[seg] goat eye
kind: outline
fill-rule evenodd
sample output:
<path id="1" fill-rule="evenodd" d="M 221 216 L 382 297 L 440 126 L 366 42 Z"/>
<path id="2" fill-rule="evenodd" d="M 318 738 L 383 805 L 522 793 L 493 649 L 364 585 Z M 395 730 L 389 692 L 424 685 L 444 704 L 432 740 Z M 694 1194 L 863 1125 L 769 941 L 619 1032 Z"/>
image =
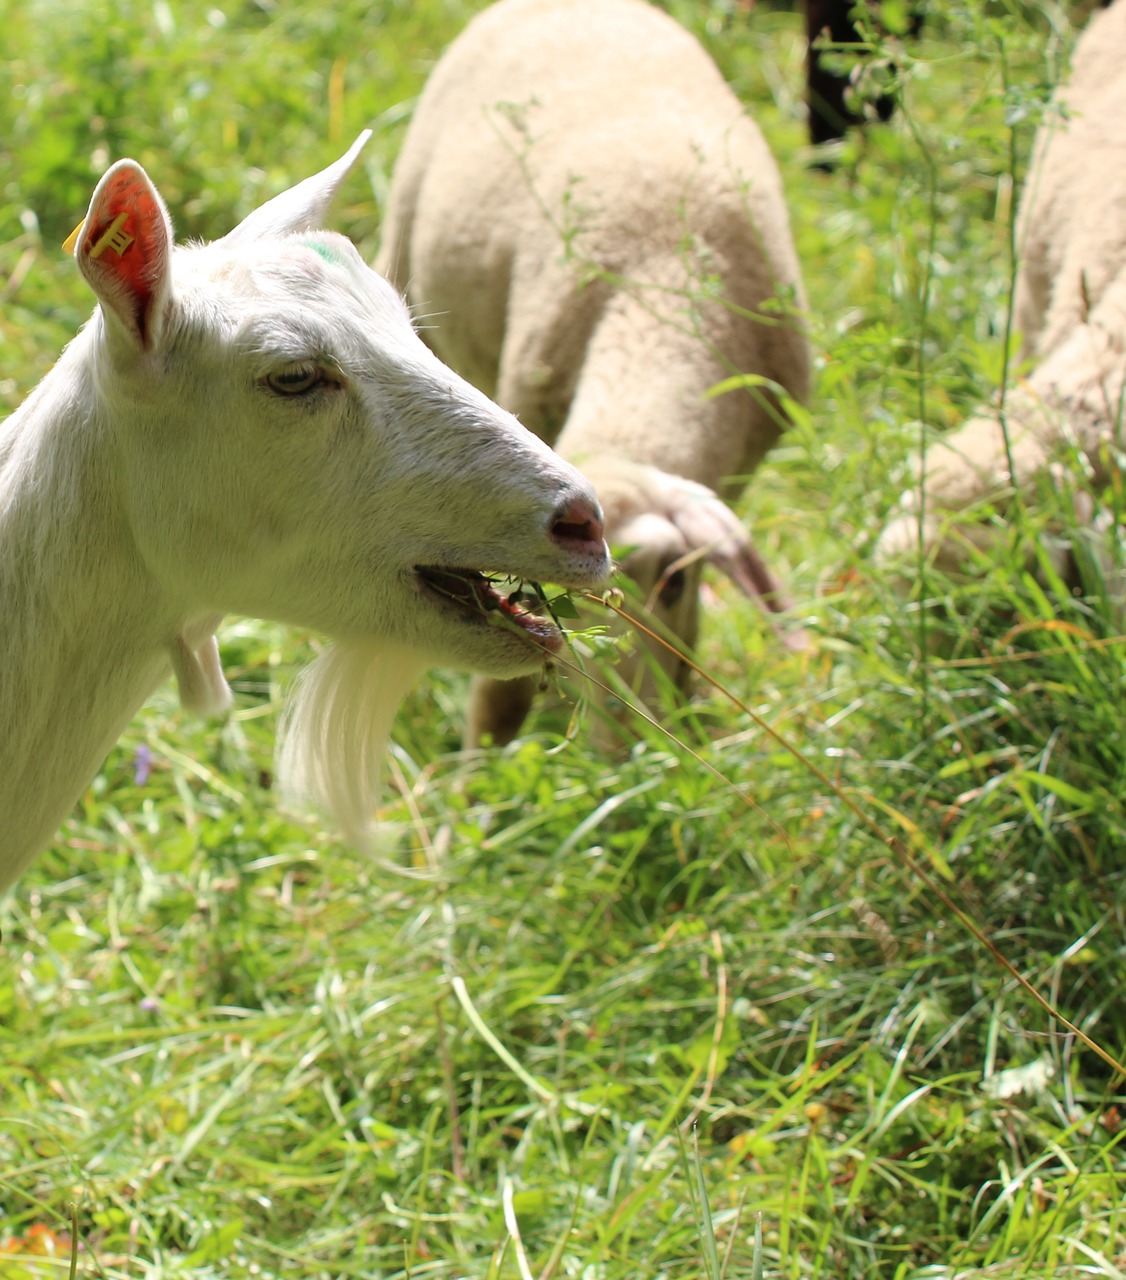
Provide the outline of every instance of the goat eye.
<path id="1" fill-rule="evenodd" d="M 686 583 L 686 570 L 678 569 L 663 579 L 658 592 L 659 601 L 663 606 L 670 607 L 676 604 L 683 594 Z"/>
<path id="2" fill-rule="evenodd" d="M 266 383 L 272 391 L 285 396 L 298 396 L 308 393 L 323 382 L 323 372 L 317 368 L 296 368 L 271 373 L 265 378 Z"/>

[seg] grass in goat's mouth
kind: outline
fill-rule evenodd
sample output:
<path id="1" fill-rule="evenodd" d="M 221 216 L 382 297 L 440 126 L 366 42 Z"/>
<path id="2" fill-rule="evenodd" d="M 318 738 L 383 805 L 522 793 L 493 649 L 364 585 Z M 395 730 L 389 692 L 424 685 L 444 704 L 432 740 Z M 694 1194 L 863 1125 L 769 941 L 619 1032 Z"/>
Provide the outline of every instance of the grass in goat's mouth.
<path id="1" fill-rule="evenodd" d="M 499 622 L 510 622 L 540 641 L 557 638 L 561 629 L 557 625 L 559 616 L 574 616 L 574 609 L 565 593 L 549 601 L 540 584 L 489 576 L 478 571 L 421 566 L 417 570 L 418 575 L 429 589 L 469 611 Z M 527 605 L 539 601 L 549 618 L 534 611 Z"/>

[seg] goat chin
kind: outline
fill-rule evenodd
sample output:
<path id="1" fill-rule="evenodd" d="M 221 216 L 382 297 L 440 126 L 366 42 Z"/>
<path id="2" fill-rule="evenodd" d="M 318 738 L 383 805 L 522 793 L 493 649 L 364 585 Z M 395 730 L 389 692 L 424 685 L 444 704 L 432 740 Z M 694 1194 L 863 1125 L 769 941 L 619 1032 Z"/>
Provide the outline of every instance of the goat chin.
<path id="1" fill-rule="evenodd" d="M 325 648 L 299 677 L 282 720 L 277 757 L 279 783 L 284 797 L 299 808 L 311 805 L 326 812 L 344 836 L 362 850 L 371 851 L 374 831 L 372 814 L 379 797 L 382 758 L 398 706 L 430 664 L 416 651 L 363 639 L 337 642 Z"/>

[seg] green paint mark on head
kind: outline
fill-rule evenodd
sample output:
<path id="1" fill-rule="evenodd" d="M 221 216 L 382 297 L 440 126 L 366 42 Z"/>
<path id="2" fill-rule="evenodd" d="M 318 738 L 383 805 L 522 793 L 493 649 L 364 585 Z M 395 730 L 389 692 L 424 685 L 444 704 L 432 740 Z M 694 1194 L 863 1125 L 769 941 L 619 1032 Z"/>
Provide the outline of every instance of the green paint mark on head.
<path id="1" fill-rule="evenodd" d="M 322 242 L 310 240 L 301 242 L 332 265 L 339 266 L 346 266 L 346 261 L 333 251 L 331 247 Z"/>

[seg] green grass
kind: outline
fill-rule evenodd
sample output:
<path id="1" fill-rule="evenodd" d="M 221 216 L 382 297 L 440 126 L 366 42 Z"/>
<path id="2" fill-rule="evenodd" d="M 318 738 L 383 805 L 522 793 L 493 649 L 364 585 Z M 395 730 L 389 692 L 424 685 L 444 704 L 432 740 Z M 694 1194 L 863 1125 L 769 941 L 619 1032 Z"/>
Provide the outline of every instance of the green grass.
<path id="1" fill-rule="evenodd" d="M 852 143 L 835 175 L 809 170 L 800 111 L 801 23 L 792 12 L 677 1 L 672 8 L 706 40 L 780 155 L 813 314 L 819 373 L 809 422 L 795 429 L 753 483 L 743 507 L 799 598 L 814 644 L 797 657 L 777 647 L 752 609 L 717 582 L 701 663 L 817 767 L 817 773 L 715 691 L 670 718 L 676 734 L 723 777 L 646 725 L 620 761 L 559 741 L 567 712 L 543 714 L 521 742 L 480 762 L 457 753 L 464 679 L 439 672 L 403 708 L 391 757 L 382 856 L 362 860 L 315 822 L 281 810 L 269 784 L 277 708 L 312 639 L 272 625 L 233 620 L 221 639 L 238 706 L 225 725 L 190 720 L 162 688 L 126 733 L 55 842 L 0 907 L 0 1280 L 66 1275 L 73 1204 L 82 1276 L 579 1277 L 583 1280 L 1113 1278 L 1126 1274 L 1121 1081 L 1030 997 L 934 890 L 937 885 L 1071 1022 L 1121 1060 L 1126 1022 L 1123 855 L 1126 838 L 1121 623 L 1094 568 L 1075 595 L 1025 571 L 1043 531 L 1069 531 L 1068 499 L 1046 492 L 963 583 L 929 574 L 906 599 L 869 557 L 883 518 L 904 488 L 920 425 L 953 427 L 1000 383 L 1011 279 L 1008 245 L 1014 193 L 1045 96 L 1065 65 L 1070 23 L 1059 9 L 946 0 L 902 65 L 905 111 Z M 66 5 L 0 0 L 0 400 L 14 408 L 91 308 L 88 294 L 57 246 L 80 217 L 102 167 L 122 153 L 147 165 L 185 236 L 217 236 L 264 197 L 330 161 L 371 120 L 378 135 L 335 220 L 371 254 L 393 155 L 427 67 L 478 3 Z"/>

